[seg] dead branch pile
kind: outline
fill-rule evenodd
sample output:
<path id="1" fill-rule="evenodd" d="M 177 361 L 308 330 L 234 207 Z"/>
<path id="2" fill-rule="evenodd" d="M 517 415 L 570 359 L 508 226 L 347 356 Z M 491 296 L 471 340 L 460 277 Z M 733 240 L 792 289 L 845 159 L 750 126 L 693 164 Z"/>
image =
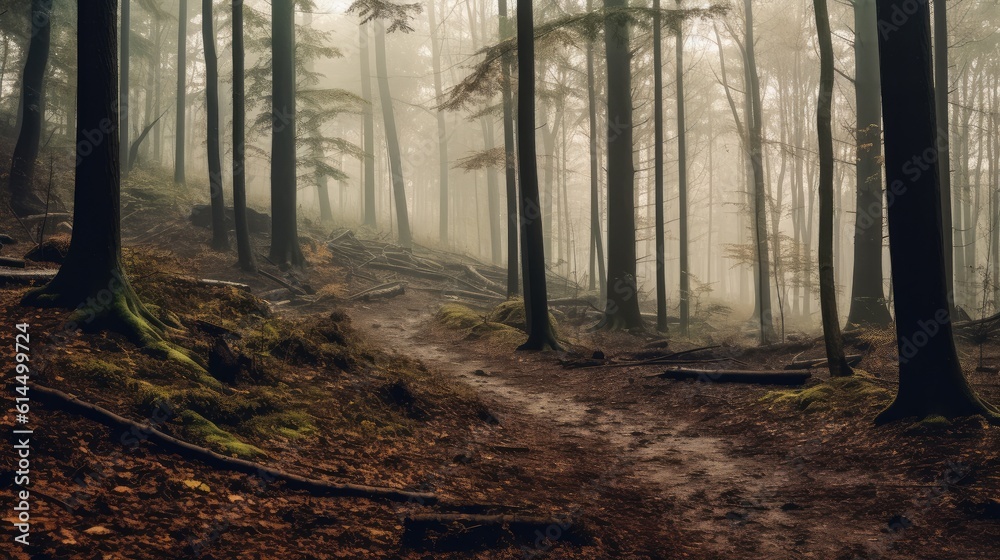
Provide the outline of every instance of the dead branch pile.
<path id="1" fill-rule="evenodd" d="M 342 230 L 333 233 L 326 243 L 336 264 L 347 267 L 352 274 L 385 285 L 406 281 L 408 288 L 420 291 L 433 291 L 452 298 L 469 300 L 485 304 L 499 303 L 507 298 L 507 271 L 502 267 L 485 264 L 468 257 L 422 247 L 411 251 L 385 241 L 358 238 L 351 230 Z M 550 296 L 552 305 L 585 306 L 595 304 L 580 295 L 586 292 L 582 287 L 565 278 L 549 273 Z"/>

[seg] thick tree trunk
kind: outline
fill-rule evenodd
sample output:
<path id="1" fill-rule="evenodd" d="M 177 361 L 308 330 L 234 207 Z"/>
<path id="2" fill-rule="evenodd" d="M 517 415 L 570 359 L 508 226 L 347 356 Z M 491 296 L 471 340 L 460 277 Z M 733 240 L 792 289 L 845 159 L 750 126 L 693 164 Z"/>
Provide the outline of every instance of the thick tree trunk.
<path id="1" fill-rule="evenodd" d="M 178 46 L 177 57 L 177 79 L 175 141 L 174 182 L 182 185 L 185 181 L 185 128 L 186 94 L 186 67 L 187 35 L 186 28 L 188 19 L 187 0 L 179 0 L 179 21 L 177 42 Z"/>
<path id="2" fill-rule="evenodd" d="M 498 265 L 502 262 L 501 237 L 501 218 L 498 179 L 495 168 L 489 166 L 487 170 L 487 190 L 489 221 L 491 261 L 494 265 Z M 494 130 L 492 122 L 484 118 L 483 123 L 484 146 L 487 151 L 495 149 Z"/>
<path id="3" fill-rule="evenodd" d="M 272 56 L 272 144 L 271 167 L 272 239 L 269 257 L 278 266 L 290 265 L 298 267 L 306 264 L 299 245 L 297 230 L 297 178 L 296 167 L 295 114 L 294 2 L 290 0 L 273 0 L 271 24 Z"/>
<path id="4" fill-rule="evenodd" d="M 535 129 L 535 80 L 533 11 L 532 0 L 517 0 L 517 37 L 518 87 L 517 100 L 518 164 L 521 189 L 521 214 L 520 218 L 522 251 L 523 287 L 528 339 L 519 349 L 528 350 L 559 349 L 549 320 L 542 218 L 539 199 Z"/>
<path id="5" fill-rule="evenodd" d="M 882 252 L 883 213 L 880 86 L 877 52 L 878 33 L 874 0 L 854 0 L 855 39 L 854 44 L 855 63 L 856 147 L 856 208 L 854 242 L 854 263 L 850 310 L 847 322 L 849 327 L 867 325 L 886 328 L 892 322 L 885 301 L 883 287 Z"/>
<path id="6" fill-rule="evenodd" d="M 128 150 L 130 146 L 129 137 L 129 113 L 130 47 L 130 31 L 131 27 L 130 8 L 131 0 L 123 0 L 121 4 L 120 53 L 120 66 L 121 72 L 119 86 L 119 118 L 120 126 L 119 130 L 120 140 L 119 148 L 121 153 L 120 158 L 121 163 L 120 172 L 123 177 L 128 176 L 129 168 Z"/>
<path id="7" fill-rule="evenodd" d="M 44 119 L 42 101 L 44 81 L 50 48 L 52 0 L 31 0 L 31 35 L 26 56 L 21 88 L 21 105 L 22 123 L 15 146 L 11 163 L 9 185 L 11 207 L 16 215 L 21 216 L 40 213 L 46 210 L 44 202 L 34 193 L 35 166 L 39 150 Z"/>
<path id="8" fill-rule="evenodd" d="M 610 12 L 605 21 L 605 39 L 607 66 L 608 148 L 608 250 L 609 254 L 607 303 L 602 326 L 611 329 L 643 330 L 644 326 L 639 307 L 636 273 L 636 232 L 635 228 L 633 140 L 629 24 L 624 12 L 627 7 L 627 0 L 605 0 L 605 9 Z"/>
<path id="9" fill-rule="evenodd" d="M 371 227 L 376 227 L 375 190 L 374 120 L 372 104 L 370 57 L 368 45 L 368 23 L 359 24 L 360 39 L 361 83 L 362 97 L 364 101 L 363 109 L 364 191 L 364 225 Z"/>
<path id="10" fill-rule="evenodd" d="M 76 140 L 77 152 L 74 198 L 74 229 L 65 261 L 54 278 L 46 286 L 29 292 L 22 301 L 23 305 L 75 309 L 62 332 L 69 334 L 82 330 L 94 331 L 108 329 L 122 333 L 134 343 L 155 351 L 164 357 L 180 358 L 197 368 L 187 355 L 163 340 L 162 335 L 165 326 L 144 307 L 123 273 L 121 263 L 120 211 L 120 158 L 118 126 L 117 0 L 95 0 L 78 12 L 77 31 L 77 101 L 78 111 Z"/>
<path id="11" fill-rule="evenodd" d="M 949 309 L 942 199 L 936 144 L 937 136 L 931 54 L 929 5 L 917 2 L 914 13 L 903 22 L 893 16 L 898 4 L 892 0 L 877 0 L 878 21 L 893 22 L 891 32 L 879 33 L 886 169 L 888 188 L 888 219 L 893 292 L 900 368 L 898 393 L 892 405 L 878 416 L 875 422 L 884 423 L 910 417 L 924 418 L 935 414 L 950 418 L 982 413 L 999 422 L 998 410 L 978 398 L 964 377 L 955 347 Z M 928 168 L 926 173 L 906 173 L 916 157 Z"/>
<path id="12" fill-rule="evenodd" d="M 820 54 L 820 89 L 817 104 L 817 127 L 820 165 L 819 190 L 819 245 L 818 254 L 821 295 L 820 299 L 825 346 L 831 377 L 851 376 L 853 372 L 845 357 L 837 307 L 833 246 L 833 203 L 834 157 L 832 122 L 832 113 L 834 78 L 834 56 L 827 0 L 814 0 L 814 4 Z"/>
<path id="13" fill-rule="evenodd" d="M 209 177 L 213 238 L 210 246 L 217 251 L 225 251 L 229 249 L 228 229 L 226 223 L 224 194 L 222 180 L 219 125 L 218 61 L 215 41 L 213 9 L 213 0 L 202 0 L 202 31 L 206 70 L 207 153 Z"/>
<path id="14" fill-rule="evenodd" d="M 400 245 L 409 250 L 412 246 L 412 242 L 402 165 L 401 154 L 388 79 L 385 42 L 385 29 L 382 21 L 375 21 L 376 37 L 375 47 L 376 55 L 376 66 L 377 78 L 382 109 L 393 192 L 393 198 L 395 203 L 399 240 Z"/>
<path id="15" fill-rule="evenodd" d="M 438 139 L 439 158 L 439 241 L 446 248 L 449 244 L 448 232 L 449 228 L 449 191 L 448 178 L 449 170 L 447 136 L 444 112 L 440 109 L 436 111 Z M 441 49 L 437 26 L 435 0 L 428 0 L 428 16 L 430 31 L 435 93 L 436 99 L 442 99 L 441 60 Z"/>
<path id="16" fill-rule="evenodd" d="M 679 327 L 681 334 L 686 335 L 689 329 L 690 317 L 690 279 L 689 256 L 688 204 L 686 129 L 685 117 L 683 45 L 683 24 L 680 20 L 675 31 L 676 67 L 676 82 L 678 141 L 678 201 L 679 223 L 679 275 L 680 296 L 679 307 L 680 323 Z M 677 8 L 681 9 L 681 0 L 677 0 Z"/>
<path id="17" fill-rule="evenodd" d="M 503 119 L 504 129 L 506 201 L 507 215 L 507 296 L 512 297 L 520 293 L 518 281 L 518 252 L 519 246 L 518 199 L 516 177 L 517 170 L 516 165 L 514 123 L 510 77 L 511 71 L 510 53 L 504 53 L 501 63 Z M 511 37 L 506 0 L 499 0 L 500 36 L 502 40 Z"/>
<path id="18" fill-rule="evenodd" d="M 246 207 L 245 130 L 245 56 L 243 18 L 244 0 L 233 0 L 232 9 L 233 41 L 232 45 L 233 55 L 233 187 L 234 213 L 239 267 L 246 272 L 256 272 L 257 266 L 248 228 Z"/>

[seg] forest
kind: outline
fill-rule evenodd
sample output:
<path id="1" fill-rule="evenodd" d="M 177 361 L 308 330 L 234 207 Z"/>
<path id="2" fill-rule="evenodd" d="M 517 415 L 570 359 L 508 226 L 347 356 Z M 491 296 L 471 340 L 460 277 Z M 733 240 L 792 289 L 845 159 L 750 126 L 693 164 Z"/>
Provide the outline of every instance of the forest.
<path id="1" fill-rule="evenodd" d="M 0 293 L 3 385 L 3 559 L 702 559 L 959 560 L 1000 557 L 1000 8 L 990 0 L 0 0 Z"/>

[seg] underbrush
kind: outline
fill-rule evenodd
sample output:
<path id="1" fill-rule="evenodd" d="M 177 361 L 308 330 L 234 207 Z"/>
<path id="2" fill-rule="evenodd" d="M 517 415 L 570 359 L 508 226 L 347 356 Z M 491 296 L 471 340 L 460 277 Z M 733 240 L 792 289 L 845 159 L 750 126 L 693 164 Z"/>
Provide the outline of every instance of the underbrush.
<path id="1" fill-rule="evenodd" d="M 38 369 L 38 383 L 61 388 L 124 415 L 141 420 L 156 417 L 157 411 L 168 410 L 172 419 L 163 426 L 165 431 L 223 454 L 245 458 L 266 457 L 269 450 L 289 442 L 309 446 L 332 440 L 365 446 L 371 441 L 409 436 L 439 414 L 464 414 L 474 419 L 477 404 L 472 396 L 460 394 L 412 360 L 391 356 L 356 334 L 346 313 L 335 311 L 291 319 L 274 315 L 268 304 L 248 291 L 229 286 L 207 286 L 178 274 L 182 264 L 165 251 L 147 248 L 128 251 L 124 258 L 137 292 L 154 315 L 179 328 L 168 329 L 167 336 L 175 344 L 193 352 L 206 366 L 205 370 L 178 361 L 164 361 L 143 352 L 113 332 L 72 335 L 66 344 L 44 348 L 45 364 Z M 31 310 L 34 332 L 55 333 L 64 317 L 64 310 Z M 24 290 L 7 290 L 2 299 L 9 315 L 22 315 L 25 310 L 17 305 Z"/>

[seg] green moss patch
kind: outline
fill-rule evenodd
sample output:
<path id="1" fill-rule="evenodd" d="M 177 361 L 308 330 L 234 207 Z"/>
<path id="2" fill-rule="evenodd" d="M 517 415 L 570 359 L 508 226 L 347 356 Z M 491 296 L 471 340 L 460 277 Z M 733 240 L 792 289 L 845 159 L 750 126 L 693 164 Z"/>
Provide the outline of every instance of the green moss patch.
<path id="1" fill-rule="evenodd" d="M 848 410 L 858 406 L 873 405 L 882 406 L 892 399 L 891 392 L 874 384 L 870 375 L 863 371 L 857 369 L 854 376 L 830 379 L 822 383 L 801 389 L 773 391 L 766 394 L 760 401 L 776 406 L 788 406 L 807 413 L 812 413 L 830 410 Z"/>
<path id="2" fill-rule="evenodd" d="M 185 432 L 192 440 L 207 446 L 225 455 L 247 459 L 267 455 L 261 449 L 240 440 L 235 436 L 221 429 L 214 423 L 206 419 L 202 416 L 187 409 L 179 414 Z"/>

